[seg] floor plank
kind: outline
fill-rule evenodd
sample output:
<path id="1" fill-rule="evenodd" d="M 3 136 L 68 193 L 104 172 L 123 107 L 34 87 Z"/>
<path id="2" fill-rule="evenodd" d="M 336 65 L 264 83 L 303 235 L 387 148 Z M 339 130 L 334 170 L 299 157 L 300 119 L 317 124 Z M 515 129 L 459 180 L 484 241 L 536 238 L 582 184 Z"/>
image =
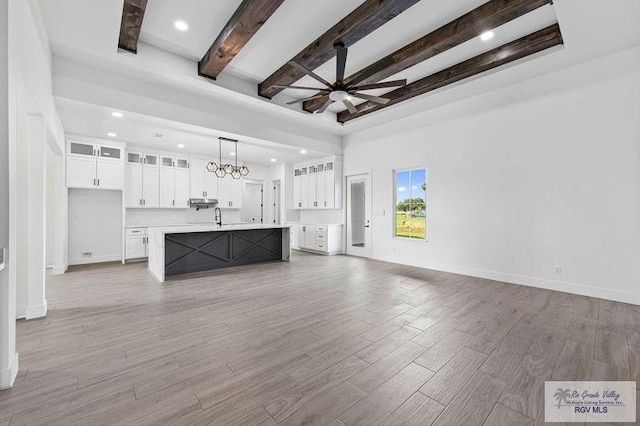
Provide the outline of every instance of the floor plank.
<path id="1" fill-rule="evenodd" d="M 503 426 L 510 425 L 533 426 L 536 421 L 500 404 L 496 404 L 489 417 L 484 424 L 484 426 Z"/>
<path id="2" fill-rule="evenodd" d="M 388 426 L 419 425 L 431 425 L 440 414 L 444 410 L 445 406 L 431 399 L 419 392 L 416 392 L 391 415 L 381 424 Z"/>
<path id="3" fill-rule="evenodd" d="M 435 421 L 434 425 L 481 425 L 485 422 L 506 385 L 506 382 L 478 371 L 468 384 L 464 386 L 460 392 L 444 411 L 440 417 Z"/>
<path id="4" fill-rule="evenodd" d="M 381 385 L 411 363 L 427 349 L 410 341 L 406 343 L 394 351 L 377 361 L 349 380 L 354 385 L 367 394 L 371 393 Z"/>
<path id="5" fill-rule="evenodd" d="M 340 419 L 346 426 L 357 425 L 369 425 L 371 426 L 379 424 L 397 409 L 429 379 L 434 373 L 416 364 L 412 363 L 390 379 L 372 393 L 357 404 L 341 416 Z"/>
<path id="6" fill-rule="evenodd" d="M 555 365 L 552 361 L 532 355 L 525 355 L 503 393 L 499 401 L 503 405 L 529 418 L 534 419 L 539 411 L 539 407 L 544 404 L 544 384 L 549 378 Z"/>
<path id="7" fill-rule="evenodd" d="M 450 403 L 461 389 L 474 377 L 477 371 L 487 358 L 486 355 L 468 348 L 464 348 L 452 358 L 452 360 L 441 369 L 420 388 L 420 392 L 441 403 L 446 405 Z"/>

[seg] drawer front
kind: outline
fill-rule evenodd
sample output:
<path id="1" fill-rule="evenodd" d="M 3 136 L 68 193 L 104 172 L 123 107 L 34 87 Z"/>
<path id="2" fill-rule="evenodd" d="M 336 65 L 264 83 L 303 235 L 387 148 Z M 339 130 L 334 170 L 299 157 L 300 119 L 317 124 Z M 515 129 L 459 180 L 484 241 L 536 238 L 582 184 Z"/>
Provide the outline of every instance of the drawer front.
<path id="1" fill-rule="evenodd" d="M 327 238 L 327 235 L 325 234 L 316 233 L 316 242 L 326 242 Z"/>
<path id="2" fill-rule="evenodd" d="M 318 251 L 323 252 L 327 252 L 327 247 L 325 242 L 316 242 L 315 246 L 315 250 Z"/>
<path id="3" fill-rule="evenodd" d="M 126 231 L 126 235 L 146 235 L 147 231 L 147 228 L 127 228 Z"/>

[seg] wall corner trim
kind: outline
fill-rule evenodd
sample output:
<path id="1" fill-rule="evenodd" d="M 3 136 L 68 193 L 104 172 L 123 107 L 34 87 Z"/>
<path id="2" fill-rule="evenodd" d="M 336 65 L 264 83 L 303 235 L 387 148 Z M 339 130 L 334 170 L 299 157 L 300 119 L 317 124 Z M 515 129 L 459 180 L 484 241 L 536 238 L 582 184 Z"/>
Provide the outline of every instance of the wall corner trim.
<path id="1" fill-rule="evenodd" d="M 5 389 L 11 388 L 16 378 L 18 373 L 18 369 L 19 359 L 18 352 L 14 356 L 13 360 L 8 368 L 0 370 L 0 390 Z"/>
<path id="2" fill-rule="evenodd" d="M 47 313 L 47 302 L 45 298 L 42 305 L 38 305 L 28 306 L 26 309 L 26 319 L 28 320 L 38 318 L 45 317 Z"/>

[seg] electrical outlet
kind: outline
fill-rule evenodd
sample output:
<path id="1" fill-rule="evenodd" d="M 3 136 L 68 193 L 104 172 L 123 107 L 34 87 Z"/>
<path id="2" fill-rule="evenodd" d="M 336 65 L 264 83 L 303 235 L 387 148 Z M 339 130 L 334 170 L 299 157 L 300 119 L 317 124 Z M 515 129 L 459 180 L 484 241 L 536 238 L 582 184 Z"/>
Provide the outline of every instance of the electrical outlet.
<path id="1" fill-rule="evenodd" d="M 560 266 L 555 266 L 555 274 L 557 275 L 561 275 L 562 273 L 562 267 Z"/>

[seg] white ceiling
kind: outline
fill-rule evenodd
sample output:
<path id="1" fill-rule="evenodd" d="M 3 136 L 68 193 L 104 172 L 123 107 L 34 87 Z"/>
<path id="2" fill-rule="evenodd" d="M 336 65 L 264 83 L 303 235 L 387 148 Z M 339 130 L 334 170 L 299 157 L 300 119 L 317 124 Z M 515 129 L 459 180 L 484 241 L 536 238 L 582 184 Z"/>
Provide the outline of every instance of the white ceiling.
<path id="1" fill-rule="evenodd" d="M 404 78 L 413 81 L 558 21 L 565 41 L 564 48 L 546 57 L 540 57 L 498 70 L 499 79 L 484 76 L 416 98 L 342 125 L 328 122 L 327 117 L 315 117 L 283 106 L 288 99 L 305 97 L 309 92 L 287 90 L 268 102 L 258 97 L 256 85 L 359 5 L 364 0 L 332 0 L 314 1 L 286 0 L 230 64 L 216 83 L 197 77 L 195 64 L 208 48 L 234 11 L 241 0 L 212 1 L 208 0 L 154 0 L 149 2 L 142 30 L 140 50 L 149 45 L 175 54 L 175 64 L 160 55 L 145 56 L 139 52 L 138 58 L 118 52 L 116 48 L 123 0 L 39 0 L 48 35 L 55 54 L 123 70 L 124 75 L 128 66 L 141 72 L 143 66 L 149 70 L 147 80 L 166 84 L 170 80 L 175 87 L 198 88 L 200 94 L 216 98 L 224 88 L 236 96 L 237 102 L 283 115 L 310 126 L 332 126 L 338 134 L 347 134 L 409 115 L 565 68 L 640 44 L 640 0 L 555 0 L 554 5 L 545 7 L 496 29 L 496 37 L 488 43 L 475 39 L 389 78 Z M 422 0 L 415 5 L 350 48 L 347 69 L 348 75 L 480 5 L 487 0 Z M 335 61 L 331 60 L 315 71 L 330 81 L 335 80 Z M 181 33 L 172 26 L 177 18 L 190 24 L 189 32 Z M 315 81 L 305 77 L 297 83 L 316 85 Z M 183 61 L 192 64 L 185 68 Z"/>
<path id="2" fill-rule="evenodd" d="M 128 145 L 157 151 L 182 152 L 189 154 L 218 157 L 219 153 L 218 137 L 225 137 L 239 140 L 238 147 L 238 159 L 243 162 L 264 165 L 270 165 L 286 162 L 295 162 L 310 158 L 324 156 L 322 152 L 307 150 L 306 154 L 302 154 L 300 148 L 289 146 L 228 133 L 218 132 L 209 129 L 161 119 L 154 117 L 118 110 L 125 117 L 117 118 L 112 115 L 113 109 L 67 99 L 57 98 L 56 103 L 67 134 L 126 142 Z M 223 141 L 222 154 L 224 159 L 230 158 L 235 149 L 233 143 Z M 106 134 L 112 132 L 118 136 L 112 139 Z M 183 144 L 185 148 L 179 148 L 177 144 Z M 162 137 L 154 136 L 161 133 Z M 270 160 L 275 158 L 276 162 Z"/>

